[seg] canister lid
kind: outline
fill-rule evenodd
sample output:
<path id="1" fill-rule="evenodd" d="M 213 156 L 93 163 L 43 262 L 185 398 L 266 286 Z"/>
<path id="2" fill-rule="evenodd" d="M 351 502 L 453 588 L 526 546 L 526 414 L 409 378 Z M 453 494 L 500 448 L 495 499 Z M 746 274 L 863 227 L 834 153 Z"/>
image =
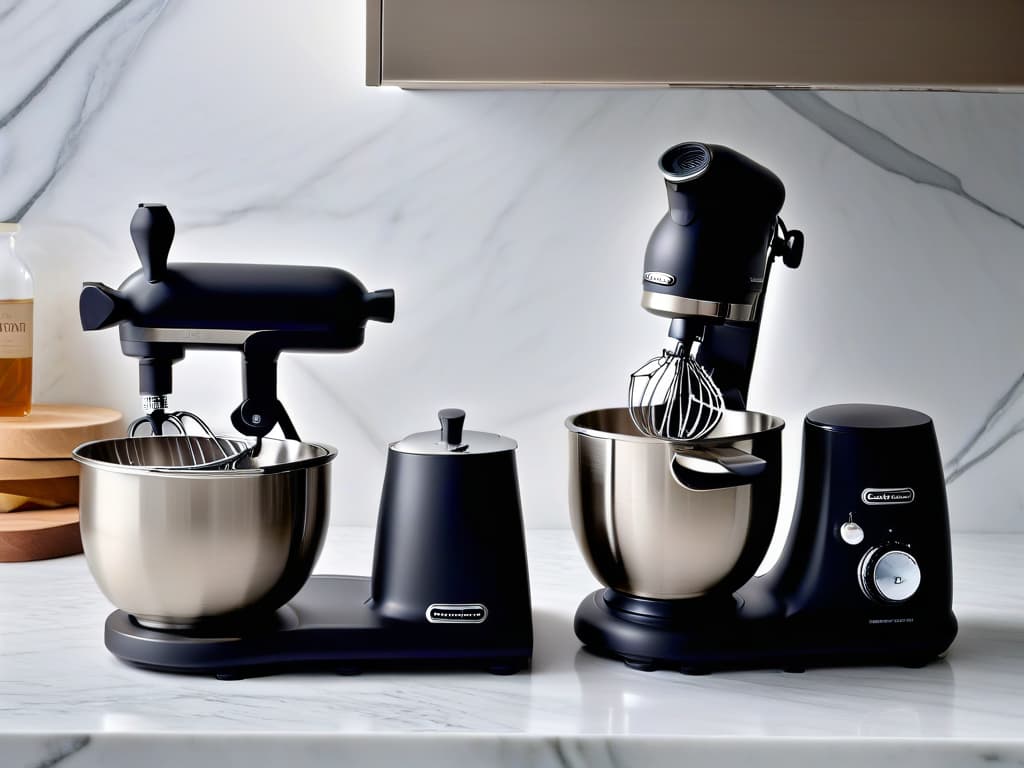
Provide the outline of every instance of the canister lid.
<path id="1" fill-rule="evenodd" d="M 0 222 L 0 234 L 14 234 L 20 232 L 20 224 L 16 223 L 8 222 Z"/>
<path id="2" fill-rule="evenodd" d="M 454 455 L 483 454 L 513 451 L 517 448 L 517 443 L 514 439 L 493 433 L 470 431 L 462 431 L 466 414 L 460 409 L 449 408 L 440 410 L 437 415 L 442 426 L 440 430 L 416 433 L 390 445 L 391 449 L 402 453 L 428 455 Z"/>
<path id="3" fill-rule="evenodd" d="M 901 429 L 925 426 L 931 423 L 931 418 L 922 412 L 901 407 L 871 404 L 837 404 L 816 409 L 807 414 L 806 421 L 811 425 L 837 431 L 888 429 Z"/>

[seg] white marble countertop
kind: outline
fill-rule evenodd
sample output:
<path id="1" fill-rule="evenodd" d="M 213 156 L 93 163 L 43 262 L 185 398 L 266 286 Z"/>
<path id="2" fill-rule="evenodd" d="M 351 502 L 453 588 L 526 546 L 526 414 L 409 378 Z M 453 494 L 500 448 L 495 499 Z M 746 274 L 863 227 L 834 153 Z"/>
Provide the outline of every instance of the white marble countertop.
<path id="1" fill-rule="evenodd" d="M 341 759 L 387 765 L 445 765 L 457 762 L 544 765 L 678 765 L 685 755 L 695 764 L 746 765 L 753 759 L 785 760 L 788 765 L 862 765 L 865 758 L 902 765 L 1024 764 L 1024 547 L 1024 535 L 958 535 L 954 541 L 956 598 L 961 633 L 947 658 L 924 669 L 866 668 L 813 670 L 803 674 L 764 671 L 730 672 L 695 678 L 669 672 L 642 673 L 582 652 L 571 628 L 572 616 L 581 597 L 595 586 L 568 531 L 532 531 L 528 537 L 535 612 L 535 657 L 531 672 L 503 678 L 479 673 L 369 673 L 355 677 L 307 674 L 232 681 L 165 675 L 135 669 L 118 662 L 102 645 L 103 620 L 111 609 L 91 580 L 83 557 L 0 566 L 0 763 L 4 765 L 69 765 L 208 762 L 230 759 L 250 766 L 288 761 L 293 766 Z M 317 572 L 369 573 L 372 538 L 370 529 L 332 528 Z"/>

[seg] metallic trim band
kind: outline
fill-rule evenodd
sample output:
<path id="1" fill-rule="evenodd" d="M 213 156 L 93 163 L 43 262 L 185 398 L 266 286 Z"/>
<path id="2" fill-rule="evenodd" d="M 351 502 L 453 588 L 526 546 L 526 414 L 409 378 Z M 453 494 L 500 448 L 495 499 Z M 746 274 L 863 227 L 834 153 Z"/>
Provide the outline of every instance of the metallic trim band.
<path id="1" fill-rule="evenodd" d="M 666 150 L 659 159 L 658 166 L 667 182 L 678 184 L 696 179 L 705 174 L 710 167 L 713 159 L 713 154 L 709 146 L 700 142 L 687 141 L 675 145 Z M 707 155 L 707 162 L 695 170 L 684 173 L 675 173 L 664 165 L 665 158 L 682 147 L 687 145 L 700 148 Z"/>
<path id="2" fill-rule="evenodd" d="M 644 290 L 641 303 L 643 308 L 657 315 L 669 318 L 684 317 L 707 317 L 736 322 L 751 322 L 755 317 L 756 303 L 744 304 L 734 304 L 701 300 L 664 293 L 658 293 Z"/>
<path id="3" fill-rule="evenodd" d="M 176 343 L 242 345 L 251 335 L 263 332 L 259 330 L 218 329 L 160 328 L 136 327 L 134 332 L 138 335 L 132 341 L 139 341 L 157 343 Z"/>

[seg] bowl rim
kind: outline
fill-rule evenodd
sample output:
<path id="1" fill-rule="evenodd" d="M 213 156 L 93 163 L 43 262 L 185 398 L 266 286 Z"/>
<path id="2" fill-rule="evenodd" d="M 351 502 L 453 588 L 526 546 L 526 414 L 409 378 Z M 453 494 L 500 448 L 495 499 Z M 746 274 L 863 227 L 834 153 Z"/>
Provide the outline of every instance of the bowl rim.
<path id="1" fill-rule="evenodd" d="M 275 474 L 325 465 L 333 461 L 338 453 L 338 449 L 328 444 L 272 438 L 263 438 L 264 441 L 279 443 L 300 443 L 317 449 L 320 453 L 315 456 L 275 465 L 243 469 L 218 468 L 136 466 L 103 461 L 81 453 L 93 446 L 127 439 L 140 440 L 164 439 L 177 437 L 177 435 L 147 436 L 133 438 L 121 437 L 90 441 L 79 445 L 72 452 L 72 458 L 81 465 L 106 472 L 169 478 L 240 478 Z M 218 435 L 216 437 L 230 440 L 239 441 L 235 438 Z"/>
<path id="2" fill-rule="evenodd" d="M 628 415 L 628 407 L 613 407 L 588 410 L 568 416 L 564 423 L 570 432 L 595 438 L 644 443 L 652 445 L 674 445 L 690 447 L 705 445 L 724 445 L 765 436 L 783 430 L 786 422 L 780 417 L 757 411 L 737 411 L 727 410 L 726 413 L 737 413 L 755 417 L 763 417 L 769 425 L 761 430 L 703 438 L 696 440 L 676 440 L 648 436 L 641 434 L 632 434 L 606 431 L 580 425 L 576 423 L 580 419 L 597 414 L 608 413 L 624 413 Z"/>

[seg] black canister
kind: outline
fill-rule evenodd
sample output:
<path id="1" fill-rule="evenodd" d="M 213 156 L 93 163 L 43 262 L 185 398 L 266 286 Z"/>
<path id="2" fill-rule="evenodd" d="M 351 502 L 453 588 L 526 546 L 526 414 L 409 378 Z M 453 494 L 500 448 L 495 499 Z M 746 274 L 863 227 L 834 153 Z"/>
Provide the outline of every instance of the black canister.
<path id="1" fill-rule="evenodd" d="M 952 578 L 949 519 L 942 464 L 932 419 L 919 411 L 883 405 L 847 404 L 819 408 L 806 416 L 801 473 L 793 527 L 780 563 L 771 576 L 777 578 L 776 593 L 786 601 L 787 617 L 819 621 L 823 627 L 841 615 L 835 625 L 864 631 L 861 646 L 871 641 L 881 647 L 914 647 L 921 658 L 943 652 L 955 636 L 956 622 L 952 612 Z"/>
<path id="2" fill-rule="evenodd" d="M 374 555 L 372 596 L 377 614 L 389 619 L 437 624 L 479 624 L 482 629 L 507 631 L 509 643 L 532 644 L 531 604 L 516 461 L 516 441 L 496 434 L 463 430 L 465 412 L 447 408 L 439 412 L 441 430 L 417 433 L 389 446 Z"/>

